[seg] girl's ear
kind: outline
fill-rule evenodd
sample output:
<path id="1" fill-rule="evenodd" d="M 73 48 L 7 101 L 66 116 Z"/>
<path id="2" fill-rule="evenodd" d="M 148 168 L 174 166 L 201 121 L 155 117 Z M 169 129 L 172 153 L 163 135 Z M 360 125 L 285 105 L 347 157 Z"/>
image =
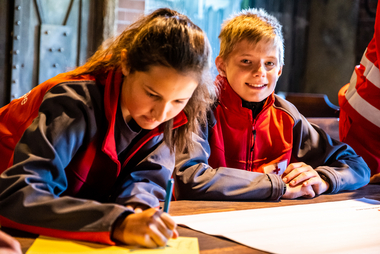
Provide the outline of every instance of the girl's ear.
<path id="1" fill-rule="evenodd" d="M 127 50 L 125 49 L 124 48 L 121 52 L 121 66 L 123 75 L 126 76 L 129 74 L 130 70 L 129 66 L 127 64 Z"/>
<path id="2" fill-rule="evenodd" d="M 226 70 L 225 72 L 226 68 L 225 63 L 222 57 L 218 56 L 217 56 L 215 60 L 215 64 L 217 69 L 219 73 L 222 77 L 226 77 Z"/>

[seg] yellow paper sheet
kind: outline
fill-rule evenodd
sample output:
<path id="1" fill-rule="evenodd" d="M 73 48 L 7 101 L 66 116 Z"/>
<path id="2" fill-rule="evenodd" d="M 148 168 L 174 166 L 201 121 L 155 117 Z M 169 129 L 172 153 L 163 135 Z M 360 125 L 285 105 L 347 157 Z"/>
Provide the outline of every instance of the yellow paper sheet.
<path id="1" fill-rule="evenodd" d="M 53 238 L 41 236 L 40 235 L 26 253 L 28 254 L 43 254 L 52 253 L 56 254 L 79 253 L 102 253 L 123 254 L 127 253 L 142 254 L 158 254 L 162 253 L 169 254 L 173 253 L 190 254 L 199 254 L 198 239 L 193 237 L 179 237 L 176 239 L 170 239 L 165 247 L 153 249 L 141 248 L 126 246 L 111 246 L 87 242 Z"/>

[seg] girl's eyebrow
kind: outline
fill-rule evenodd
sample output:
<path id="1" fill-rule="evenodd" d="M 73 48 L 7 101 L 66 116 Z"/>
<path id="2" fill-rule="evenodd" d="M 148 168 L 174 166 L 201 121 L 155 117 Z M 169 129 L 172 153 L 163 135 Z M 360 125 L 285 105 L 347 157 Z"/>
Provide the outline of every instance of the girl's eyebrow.
<path id="1" fill-rule="evenodd" d="M 147 85 L 145 85 L 146 89 L 150 91 L 149 92 L 153 93 L 157 96 L 163 98 L 163 96 L 159 93 L 156 91 L 151 87 Z M 180 98 L 175 100 L 187 100 L 191 98 L 191 96 L 186 98 Z"/>
<path id="2" fill-rule="evenodd" d="M 149 92 L 155 93 L 157 96 L 161 96 L 161 94 L 156 91 L 151 87 L 147 85 L 145 85 L 145 87 L 148 91 L 149 89 Z"/>

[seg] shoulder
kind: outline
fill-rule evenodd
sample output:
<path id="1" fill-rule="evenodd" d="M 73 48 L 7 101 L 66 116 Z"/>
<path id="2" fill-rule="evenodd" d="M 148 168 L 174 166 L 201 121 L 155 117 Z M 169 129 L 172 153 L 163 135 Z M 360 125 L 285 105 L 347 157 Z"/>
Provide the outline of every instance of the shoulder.
<path id="1" fill-rule="evenodd" d="M 104 87 L 96 82 L 96 80 L 83 78 L 81 79 L 76 79 L 62 80 L 52 87 L 45 93 L 43 101 L 52 100 L 56 103 L 68 103 L 77 102 L 82 103 L 88 105 L 92 105 L 94 102 L 101 103 L 103 102 L 104 92 Z"/>
<path id="2" fill-rule="evenodd" d="M 295 122 L 299 121 L 302 117 L 301 113 L 298 110 L 293 104 L 280 96 L 275 94 L 274 98 L 275 98 L 273 106 L 276 110 L 284 111 L 283 112 L 291 117 Z"/>

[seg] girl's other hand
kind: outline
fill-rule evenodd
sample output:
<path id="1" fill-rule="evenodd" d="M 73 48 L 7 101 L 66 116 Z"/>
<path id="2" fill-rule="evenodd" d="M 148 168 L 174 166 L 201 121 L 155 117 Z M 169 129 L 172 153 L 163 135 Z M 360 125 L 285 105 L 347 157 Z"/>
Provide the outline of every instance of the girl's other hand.
<path id="1" fill-rule="evenodd" d="M 1 231 L 0 232 L 0 253 L 3 254 L 22 254 L 20 244 L 17 240 L 5 233 Z"/>

